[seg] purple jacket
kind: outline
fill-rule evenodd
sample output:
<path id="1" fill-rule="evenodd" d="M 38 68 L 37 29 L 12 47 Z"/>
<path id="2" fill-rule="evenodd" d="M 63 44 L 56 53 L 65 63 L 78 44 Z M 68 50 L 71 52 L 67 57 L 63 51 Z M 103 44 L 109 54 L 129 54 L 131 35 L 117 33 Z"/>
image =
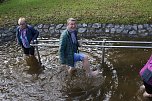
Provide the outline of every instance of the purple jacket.
<path id="1" fill-rule="evenodd" d="M 27 37 L 26 35 L 28 42 L 29 40 L 29 43 L 32 41 L 36 40 L 39 34 L 39 32 L 32 27 L 33 26 L 27 25 Z M 20 37 L 21 35 L 19 28 L 20 30 L 20 27 L 17 27 L 16 35 L 18 44 L 21 45 L 22 45 L 22 42 Z"/>
<path id="2" fill-rule="evenodd" d="M 147 62 L 144 66 L 140 71 L 139 73 L 141 77 L 143 80 L 144 81 L 149 84 L 152 85 L 152 54 L 151 56 Z"/>

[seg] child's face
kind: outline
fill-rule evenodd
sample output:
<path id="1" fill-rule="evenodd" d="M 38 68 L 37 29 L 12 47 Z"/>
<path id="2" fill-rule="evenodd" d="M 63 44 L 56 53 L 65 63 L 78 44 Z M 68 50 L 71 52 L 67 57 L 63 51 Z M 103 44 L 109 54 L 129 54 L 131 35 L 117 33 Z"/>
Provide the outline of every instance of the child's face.
<path id="1" fill-rule="evenodd" d="M 75 21 L 69 21 L 67 25 L 68 29 L 71 30 L 76 30 L 76 26 L 77 28 L 76 23 Z"/>
<path id="2" fill-rule="evenodd" d="M 26 27 L 26 23 L 25 22 L 21 22 L 19 25 L 21 29 L 25 29 Z"/>

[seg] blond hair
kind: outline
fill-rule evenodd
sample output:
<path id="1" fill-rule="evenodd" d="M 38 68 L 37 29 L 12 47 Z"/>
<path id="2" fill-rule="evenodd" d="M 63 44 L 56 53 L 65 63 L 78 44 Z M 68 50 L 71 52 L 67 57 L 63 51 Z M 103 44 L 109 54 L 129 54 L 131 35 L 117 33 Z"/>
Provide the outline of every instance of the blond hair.
<path id="1" fill-rule="evenodd" d="M 77 20 L 73 18 L 69 18 L 68 20 L 67 18 L 67 23 L 69 23 L 71 21 L 75 21 Z"/>
<path id="2" fill-rule="evenodd" d="M 26 23 L 26 19 L 24 17 L 20 17 L 18 21 L 19 26 L 21 23 Z"/>

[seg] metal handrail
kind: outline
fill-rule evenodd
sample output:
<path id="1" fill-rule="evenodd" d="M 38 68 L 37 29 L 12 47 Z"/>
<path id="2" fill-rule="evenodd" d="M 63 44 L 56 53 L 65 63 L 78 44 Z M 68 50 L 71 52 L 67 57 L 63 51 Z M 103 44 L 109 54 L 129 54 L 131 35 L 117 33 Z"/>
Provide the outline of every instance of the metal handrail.
<path id="1" fill-rule="evenodd" d="M 77 40 L 80 41 L 83 43 L 83 42 L 94 43 L 102 43 L 102 45 L 97 45 L 93 44 L 89 45 L 81 45 L 81 47 L 93 47 L 102 48 L 102 68 L 104 66 L 104 62 L 105 48 L 130 48 L 145 49 L 152 49 L 152 46 L 109 46 L 105 44 L 108 43 L 125 43 L 129 44 L 127 43 L 132 44 L 152 44 L 152 42 L 144 41 L 106 41 L 104 38 L 103 41 L 94 41 L 90 40 L 92 41 L 82 40 Z M 37 51 L 38 57 L 40 59 L 38 59 L 41 64 L 40 54 L 39 56 L 38 46 L 54 47 L 59 47 L 59 45 L 57 44 L 52 44 L 54 45 L 50 44 L 42 43 L 44 44 L 37 43 L 39 44 L 31 44 L 31 46 L 35 46 Z M 44 40 L 38 39 L 37 42 L 55 42 L 53 43 L 58 42 L 60 41 L 58 40 Z"/>
<path id="2" fill-rule="evenodd" d="M 59 45 L 55 45 L 47 44 L 29 44 L 32 46 L 40 46 L 53 47 L 59 47 Z"/>
<path id="3" fill-rule="evenodd" d="M 144 48 L 148 49 L 152 48 L 152 46 L 110 46 L 96 45 L 83 45 L 80 47 L 91 47 L 104 48 Z M 31 44 L 31 46 L 40 46 L 53 47 L 59 47 L 59 45 L 43 44 Z"/>
<path id="4" fill-rule="evenodd" d="M 39 42 L 59 42 L 59 40 L 36 40 Z"/>
<path id="5" fill-rule="evenodd" d="M 132 43 L 137 44 L 135 43 L 139 44 L 137 43 L 142 44 L 152 44 L 152 42 L 150 41 L 106 41 L 108 40 L 102 41 L 96 41 L 88 40 L 90 41 L 84 40 L 77 40 L 83 42 L 87 42 L 91 43 L 89 42 L 94 43 L 104 43 L 102 42 L 109 43 Z M 38 39 L 39 42 L 59 42 L 59 40 L 44 40 Z"/>

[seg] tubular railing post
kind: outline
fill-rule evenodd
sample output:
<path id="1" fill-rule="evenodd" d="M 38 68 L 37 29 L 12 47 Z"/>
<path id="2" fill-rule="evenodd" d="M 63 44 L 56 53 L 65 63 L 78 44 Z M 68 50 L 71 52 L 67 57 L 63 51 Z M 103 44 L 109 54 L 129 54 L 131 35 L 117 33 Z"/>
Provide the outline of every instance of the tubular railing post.
<path id="1" fill-rule="evenodd" d="M 36 48 L 37 53 L 38 57 L 39 64 L 41 65 L 41 60 L 38 48 L 38 46 L 35 46 Z M 36 44 L 38 44 L 38 42 L 39 41 L 35 40 Z"/>
<path id="2" fill-rule="evenodd" d="M 102 69 L 104 66 L 104 58 L 105 52 L 105 48 L 103 47 L 102 50 Z M 102 46 L 104 46 L 105 46 L 106 39 L 103 39 Z"/>

